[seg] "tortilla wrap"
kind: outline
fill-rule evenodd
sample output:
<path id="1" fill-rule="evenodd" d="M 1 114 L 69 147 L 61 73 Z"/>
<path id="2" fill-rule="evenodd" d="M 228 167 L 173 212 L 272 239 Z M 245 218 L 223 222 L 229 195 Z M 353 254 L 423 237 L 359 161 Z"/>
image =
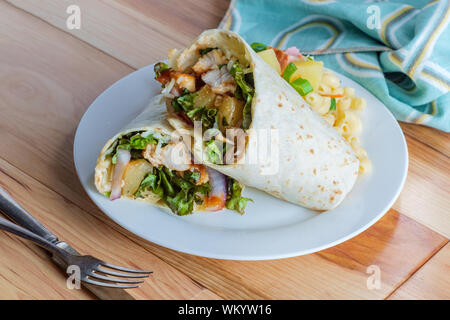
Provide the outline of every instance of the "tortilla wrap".
<path id="1" fill-rule="evenodd" d="M 106 142 L 98 157 L 95 172 L 95 185 L 98 191 L 102 193 L 106 193 L 111 191 L 111 178 L 114 165 L 112 164 L 111 159 L 108 155 L 115 142 L 122 137 L 130 133 L 143 131 L 146 132 L 158 133 L 164 135 L 170 136 L 174 130 L 167 121 L 167 115 L 165 105 L 161 101 L 161 97 L 155 97 L 147 107 L 134 119 L 123 128 L 114 136 Z M 149 193 L 145 198 L 139 199 L 123 195 L 121 197 L 136 200 L 142 200 L 153 204 L 160 207 L 167 207 L 157 196 L 152 197 Z"/>
<path id="2" fill-rule="evenodd" d="M 315 210 L 330 210 L 339 205 L 355 184 L 359 171 L 359 162 L 351 147 L 340 134 L 329 125 L 319 114 L 312 110 L 300 95 L 261 58 L 255 52 L 238 34 L 224 30 L 209 30 L 202 33 L 192 44 L 182 51 L 170 51 L 169 56 L 170 67 L 181 72 L 188 72 L 199 58 L 199 49 L 210 48 L 220 48 L 226 56 L 236 59 L 244 66 L 249 65 L 254 79 L 255 91 L 251 106 L 252 122 L 247 132 L 248 138 L 245 148 L 246 161 L 242 163 L 216 165 L 206 162 L 205 164 L 239 181 L 245 185 L 262 190 L 278 198 Z M 269 147 L 277 151 L 275 158 L 259 158 L 257 163 L 249 163 L 248 158 L 256 154 L 263 146 L 258 136 L 260 129 L 278 132 L 278 138 L 273 140 Z M 190 129 L 193 133 L 193 129 L 174 115 L 169 115 L 169 123 L 177 129 Z M 202 159 L 202 143 L 194 143 L 193 151 L 195 158 Z M 276 167 L 276 170 L 268 170 L 268 167 Z"/>
<path id="3" fill-rule="evenodd" d="M 216 211 L 225 207 L 243 214 L 246 205 L 236 206 L 247 198 L 241 198 L 241 194 L 244 187 L 240 182 L 226 177 L 219 173 L 202 165 L 193 164 L 191 154 L 183 142 L 185 138 L 189 139 L 189 134 L 185 136 L 179 131 L 175 131 L 168 122 L 165 103 L 162 95 L 157 95 L 141 113 L 114 136 L 107 141 L 100 153 L 95 170 L 95 184 L 98 191 L 113 199 L 122 198 L 144 201 L 159 207 L 170 207 L 173 213 L 183 215 L 199 211 Z M 113 176 L 119 161 L 114 166 L 112 154 L 116 149 L 119 139 L 127 138 L 131 142 L 130 133 L 132 137 L 136 135 L 151 137 L 159 142 L 155 143 L 147 142 L 138 161 L 145 159 L 145 166 L 144 176 L 139 176 L 142 180 L 131 174 L 133 182 L 138 182 L 142 184 L 147 173 L 155 174 L 154 169 L 158 169 L 167 173 L 166 168 L 173 174 L 167 176 L 165 185 L 185 179 L 183 183 L 190 191 L 184 188 L 178 191 L 174 188 L 175 195 L 171 195 L 172 199 L 187 207 L 192 203 L 192 208 L 182 212 L 174 208 L 174 202 L 163 199 L 148 187 L 135 189 L 128 196 L 126 191 L 126 173 L 132 162 L 127 164 L 121 179 L 121 185 L 118 190 L 119 196 L 110 196 L 113 185 Z M 187 177 L 187 171 L 201 173 L 199 178 L 195 183 Z M 196 200 L 188 200 L 188 192 L 194 192 Z M 232 193 L 227 193 L 227 183 L 234 188 Z M 209 183 L 213 184 L 208 192 L 204 189 Z M 224 184 L 217 184 L 218 175 L 224 178 L 219 178 Z M 216 183 L 211 182 L 214 174 Z M 149 149 L 154 155 L 148 155 Z M 172 188 L 180 185 L 176 184 Z M 191 201 L 187 203 L 182 201 Z"/>

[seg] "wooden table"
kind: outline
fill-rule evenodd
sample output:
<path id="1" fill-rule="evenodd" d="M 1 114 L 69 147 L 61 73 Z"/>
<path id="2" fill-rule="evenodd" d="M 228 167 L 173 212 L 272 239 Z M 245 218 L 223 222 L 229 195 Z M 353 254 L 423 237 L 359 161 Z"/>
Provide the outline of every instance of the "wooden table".
<path id="1" fill-rule="evenodd" d="M 184 46 L 203 30 L 217 26 L 228 7 L 228 2 L 218 0 L 0 0 L 0 185 L 48 227 L 83 253 L 89 253 L 112 263 L 154 270 L 154 275 L 140 288 L 129 292 L 138 299 L 379 299 L 450 298 L 450 245 L 447 240 L 450 235 L 449 167 L 450 143 L 449 134 L 425 127 L 402 124 L 410 154 L 408 178 L 403 192 L 392 208 L 380 221 L 360 235 L 338 246 L 310 255 L 280 260 L 256 262 L 223 261 L 198 257 L 173 251 L 139 239 L 111 221 L 91 202 L 80 185 L 74 169 L 72 150 L 75 130 L 85 110 L 100 93 L 117 80 L 139 68 L 166 57 L 168 48 Z M 94 299 L 86 290 L 67 290 L 65 283 L 65 275 L 50 262 L 45 252 L 34 245 L 4 232 L 0 232 L 0 299 Z M 70 30 L 66 27 L 67 7 L 73 3 L 81 7 L 81 30 Z M 369 290 L 367 284 L 371 264 L 380 267 L 381 288 Z"/>

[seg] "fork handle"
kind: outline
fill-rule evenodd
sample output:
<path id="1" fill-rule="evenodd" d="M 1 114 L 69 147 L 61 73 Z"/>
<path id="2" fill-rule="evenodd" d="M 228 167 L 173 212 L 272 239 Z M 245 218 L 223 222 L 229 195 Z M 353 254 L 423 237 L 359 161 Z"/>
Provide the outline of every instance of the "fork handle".
<path id="1" fill-rule="evenodd" d="M 17 235 L 21 237 L 32 241 L 42 247 L 55 254 L 63 257 L 67 257 L 67 253 L 61 249 L 51 242 L 29 230 L 22 227 L 6 219 L 0 217 L 0 229 L 4 230 Z"/>
<path id="2" fill-rule="evenodd" d="M 45 227 L 35 218 L 17 203 L 4 189 L 0 187 L 0 210 L 18 224 L 43 238 L 49 242 L 54 243 L 58 242 L 57 236 L 55 235 Z"/>

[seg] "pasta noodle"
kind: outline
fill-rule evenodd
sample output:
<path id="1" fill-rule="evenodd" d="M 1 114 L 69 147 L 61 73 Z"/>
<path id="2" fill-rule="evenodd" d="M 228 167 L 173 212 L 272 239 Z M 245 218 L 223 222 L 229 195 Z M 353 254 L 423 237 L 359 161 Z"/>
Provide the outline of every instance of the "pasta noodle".
<path id="1" fill-rule="evenodd" d="M 325 69 L 318 87 L 317 93 L 314 91 L 309 93 L 305 96 L 305 100 L 311 105 L 312 109 L 318 113 L 346 139 L 352 147 L 360 163 L 360 173 L 368 173 L 372 170 L 372 166 L 367 154 L 366 150 L 361 147 L 359 139 L 357 136 L 362 130 L 362 123 L 358 111 L 363 110 L 366 105 L 366 100 L 355 96 L 355 92 L 354 88 L 348 87 L 341 88 L 339 79 L 331 70 Z M 335 99 L 336 107 L 332 109 L 332 99 Z"/>
<path id="2" fill-rule="evenodd" d="M 335 120 L 335 116 L 333 114 L 329 113 L 325 115 L 324 116 L 325 120 L 332 126 L 334 126 Z"/>
<path id="3" fill-rule="evenodd" d="M 366 174 L 371 172 L 372 170 L 372 165 L 370 160 L 367 157 L 359 159 L 360 163 L 359 168 L 360 172 Z"/>
<path id="4" fill-rule="evenodd" d="M 366 100 L 362 98 L 354 98 L 352 101 L 352 109 L 357 110 L 363 110 L 365 108 L 366 104 Z"/>
<path id="5" fill-rule="evenodd" d="M 335 95 L 344 95 L 344 89 L 342 88 L 333 88 L 332 90 L 332 94 Z"/>
<path id="6" fill-rule="evenodd" d="M 306 95 L 305 96 L 305 100 L 312 106 L 316 106 L 321 103 L 322 97 L 320 95 L 314 92 L 311 92 Z"/>
<path id="7" fill-rule="evenodd" d="M 345 119 L 347 123 L 349 131 L 348 134 L 354 135 L 358 135 L 361 131 L 362 129 L 362 125 L 361 121 L 357 115 L 353 112 L 351 111 L 347 111 L 345 115 Z"/>
<path id="8" fill-rule="evenodd" d="M 319 94 L 324 95 L 328 95 L 332 93 L 331 88 L 325 84 L 321 82 L 320 84 L 319 82 L 318 92 Z"/>
<path id="9" fill-rule="evenodd" d="M 338 77 L 331 73 L 325 73 L 322 78 L 322 80 L 321 82 L 331 88 L 336 88 L 340 87 L 340 81 Z"/>
<path id="10" fill-rule="evenodd" d="M 342 90 L 344 90 L 344 95 L 348 97 L 352 97 L 352 99 L 355 95 L 355 91 L 354 89 L 349 87 L 346 87 Z"/>
<path id="11" fill-rule="evenodd" d="M 322 115 L 326 115 L 330 109 L 331 99 L 330 97 L 322 97 L 322 99 L 321 103 L 317 112 Z"/>
<path id="12" fill-rule="evenodd" d="M 340 98 L 337 103 L 337 106 L 339 110 L 347 110 L 351 108 L 352 102 L 351 98 L 347 97 L 343 97 L 345 98 Z"/>
<path id="13" fill-rule="evenodd" d="M 355 136 L 351 135 L 350 134 L 347 138 L 346 136 L 347 141 L 349 142 L 353 149 L 358 146 L 360 145 L 359 138 Z"/>

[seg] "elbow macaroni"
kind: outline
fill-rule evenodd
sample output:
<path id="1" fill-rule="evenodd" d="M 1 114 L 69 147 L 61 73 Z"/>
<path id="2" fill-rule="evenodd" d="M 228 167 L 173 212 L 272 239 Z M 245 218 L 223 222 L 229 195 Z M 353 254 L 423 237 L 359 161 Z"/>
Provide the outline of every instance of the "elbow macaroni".
<path id="1" fill-rule="evenodd" d="M 330 72 L 326 73 L 324 73 L 322 78 L 321 82 L 330 88 L 334 88 L 333 89 L 341 87 L 340 86 L 340 82 L 339 78 Z"/>
<path id="2" fill-rule="evenodd" d="M 362 123 L 358 112 L 362 110 L 366 107 L 366 100 L 355 96 L 355 92 L 354 88 L 346 87 L 340 87 L 340 79 L 330 70 L 325 70 L 319 85 L 317 92 L 310 92 L 304 98 L 311 106 L 313 110 L 317 112 L 348 141 L 355 153 L 360 163 L 359 168 L 360 173 L 369 173 L 372 169 L 371 162 L 365 149 L 361 147 L 358 136 L 362 130 Z M 330 110 L 331 100 L 334 95 L 336 106 L 336 110 Z"/>

